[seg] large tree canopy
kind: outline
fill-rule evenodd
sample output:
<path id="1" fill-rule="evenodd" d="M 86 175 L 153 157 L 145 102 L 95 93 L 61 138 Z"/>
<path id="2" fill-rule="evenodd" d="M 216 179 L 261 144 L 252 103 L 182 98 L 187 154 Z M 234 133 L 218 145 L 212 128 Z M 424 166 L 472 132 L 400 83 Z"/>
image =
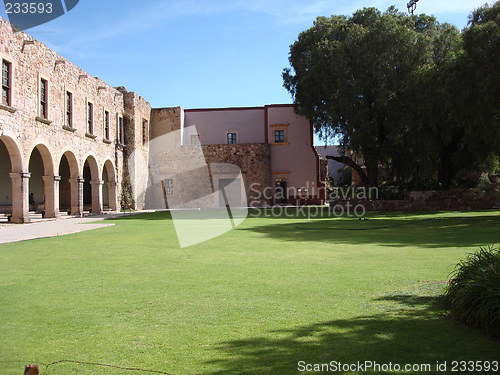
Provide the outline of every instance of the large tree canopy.
<path id="1" fill-rule="evenodd" d="M 409 17 L 391 7 L 384 14 L 374 8 L 366 8 L 356 12 L 349 18 L 344 16 L 318 17 L 312 28 L 301 33 L 297 41 L 291 46 L 290 59 L 291 68 L 284 71 L 283 76 L 285 86 L 293 96 L 297 109 L 314 123 L 318 132 L 325 138 L 339 134 L 343 143 L 363 156 L 367 172 L 367 182 L 375 185 L 377 181 L 377 167 L 380 162 L 386 162 L 394 145 L 393 129 L 398 126 L 393 111 L 397 106 L 411 78 L 418 69 L 432 58 L 433 49 L 428 30 L 435 27 L 436 21 L 431 17 Z"/>
<path id="2" fill-rule="evenodd" d="M 463 102 L 467 101 L 467 105 L 461 106 L 462 114 L 473 128 L 476 133 L 480 131 L 479 141 L 474 142 L 474 152 L 483 157 L 489 151 L 500 157 L 500 0 L 490 6 L 485 5 L 476 10 L 471 14 L 468 28 L 464 29 L 463 36 L 466 62 L 469 76 L 467 80 L 469 89 L 462 91 L 466 94 L 470 93 Z"/>
<path id="3" fill-rule="evenodd" d="M 474 148 L 466 145 L 473 123 L 495 122 L 498 117 L 498 103 L 492 97 L 485 101 L 479 98 L 488 90 L 480 84 L 482 92 L 472 101 L 468 101 L 467 79 L 475 79 L 468 72 L 473 67 L 482 64 L 479 75 L 483 81 L 489 80 L 491 90 L 498 92 L 498 86 L 492 87 L 498 80 L 498 40 L 491 36 L 497 32 L 491 23 L 494 19 L 498 23 L 499 17 L 487 7 L 471 16 L 471 26 L 466 33 L 463 52 L 460 32 L 451 25 L 438 23 L 434 17 L 423 15 L 408 16 L 392 7 L 383 13 L 374 8 L 365 8 L 356 12 L 350 17 L 343 16 L 319 17 L 311 28 L 301 33 L 290 49 L 290 67 L 283 72 L 284 85 L 292 95 L 298 112 L 309 118 L 315 125 L 315 130 L 325 139 L 338 135 L 343 144 L 362 156 L 367 175 L 359 168 L 364 183 L 377 184 L 377 165 L 386 164 L 402 177 L 420 165 L 440 170 L 440 179 L 447 184 L 460 168 L 455 157 L 468 150 L 473 153 Z M 354 162 L 343 157 L 340 161 L 352 166 Z M 479 52 L 475 46 L 478 41 L 482 44 Z M 478 24 L 487 29 L 477 30 Z M 493 69 L 494 73 L 487 74 L 487 69 Z M 491 74 L 496 75 L 496 81 L 492 80 Z M 496 137 L 490 134 L 492 143 Z M 487 50 L 486 58 L 483 50 Z"/>
<path id="4" fill-rule="evenodd" d="M 437 161 L 438 181 L 446 188 L 450 187 L 453 177 L 461 170 L 467 168 L 477 168 L 490 156 L 494 154 L 499 155 L 500 148 L 500 1 L 492 6 L 485 5 L 471 14 L 468 27 L 464 30 L 460 38 L 455 37 L 445 40 L 448 51 L 444 56 L 420 70 L 414 81 L 413 95 L 409 95 L 407 100 L 414 101 L 414 115 L 411 123 L 413 139 L 420 143 L 425 143 L 424 156 L 428 158 L 430 165 L 432 160 Z"/>

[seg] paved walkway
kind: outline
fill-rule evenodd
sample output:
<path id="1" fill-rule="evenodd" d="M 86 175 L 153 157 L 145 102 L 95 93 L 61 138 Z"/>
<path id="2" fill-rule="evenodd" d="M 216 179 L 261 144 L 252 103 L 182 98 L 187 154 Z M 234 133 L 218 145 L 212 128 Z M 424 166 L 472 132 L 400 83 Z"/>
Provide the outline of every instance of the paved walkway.
<path id="1" fill-rule="evenodd" d="M 107 218 L 119 217 L 124 216 L 124 213 L 105 213 L 107 214 L 83 217 L 64 217 L 58 220 L 50 219 L 43 219 L 39 221 L 27 224 L 4 224 L 0 225 L 0 244 L 5 243 L 22 241 L 41 238 L 52 237 L 100 228 L 106 227 L 115 225 L 112 223 L 93 223 L 91 222 L 101 221 Z M 130 213 L 128 211 L 125 215 L 143 213 L 149 211 L 135 211 Z"/>

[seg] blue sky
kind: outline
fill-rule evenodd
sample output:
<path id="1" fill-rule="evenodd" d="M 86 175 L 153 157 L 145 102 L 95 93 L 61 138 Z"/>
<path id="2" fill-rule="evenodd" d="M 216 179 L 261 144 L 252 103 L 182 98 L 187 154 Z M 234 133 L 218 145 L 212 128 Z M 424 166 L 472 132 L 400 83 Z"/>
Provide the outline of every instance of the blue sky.
<path id="1" fill-rule="evenodd" d="M 382 10 L 393 4 L 405 12 L 407 0 L 394 1 L 372 0 L 140 0 L 80 0 L 79 4 L 71 11 L 55 20 L 26 31 L 31 35 L 87 71 L 114 86 L 122 85 L 146 98 L 155 107 L 181 106 L 187 108 L 250 106 L 291 102 L 290 94 L 282 87 L 281 71 L 288 65 L 289 46 L 296 40 L 298 34 L 311 26 L 317 15 L 350 14 L 357 9 L 367 6 L 374 6 Z M 486 1 L 462 0 L 419 0 L 416 12 L 433 14 L 442 22 L 449 22 L 461 28 L 466 25 L 468 13 Z M 0 15 L 6 19 L 5 8 L 1 6 Z"/>

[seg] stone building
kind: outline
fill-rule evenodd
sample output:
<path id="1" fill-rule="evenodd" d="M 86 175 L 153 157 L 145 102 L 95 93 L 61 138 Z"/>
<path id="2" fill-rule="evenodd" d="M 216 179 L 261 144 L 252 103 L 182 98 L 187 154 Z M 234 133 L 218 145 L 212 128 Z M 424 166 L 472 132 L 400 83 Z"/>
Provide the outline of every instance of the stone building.
<path id="1" fill-rule="evenodd" d="M 295 114 L 291 105 L 271 105 L 266 107 L 185 110 L 181 107 L 154 109 L 140 96 L 121 87 L 115 88 L 86 72 L 22 31 L 16 30 L 7 21 L 0 18 L 0 58 L 2 65 L 2 99 L 0 103 L 0 212 L 9 215 L 12 222 L 23 223 L 30 221 L 30 211 L 43 212 L 44 217 L 55 218 L 62 214 L 82 215 L 85 211 L 97 213 L 107 210 L 119 210 L 124 204 L 139 208 L 166 208 L 153 198 L 160 188 L 162 196 L 171 191 L 181 193 L 172 180 L 163 174 L 178 169 L 180 160 L 185 160 L 190 153 L 202 164 L 218 166 L 207 175 L 213 192 L 225 187 L 234 203 L 263 205 L 285 203 L 324 203 L 324 164 L 314 149 L 312 127 L 306 119 Z M 174 141 L 166 150 L 159 141 L 156 148 L 150 146 L 169 134 Z M 227 186 L 240 176 L 245 190 L 231 190 Z M 239 172 L 227 170 L 229 164 L 239 168 Z M 238 202 L 238 193 L 247 200 Z M 196 145 L 203 152 L 195 151 Z"/>
<path id="2" fill-rule="evenodd" d="M 124 88 L 117 89 L 94 77 L 23 32 L 15 30 L 6 20 L 0 19 L 0 56 L 2 67 L 2 99 L 0 105 L 0 210 L 11 215 L 11 222 L 22 223 L 30 221 L 29 210 L 42 211 L 46 218 L 58 217 L 62 211 L 80 216 L 86 210 L 96 213 L 107 209 L 118 210 L 126 167 L 133 170 L 134 166 L 126 166 L 126 154 L 138 147 L 146 156 L 149 152 L 144 137 L 149 135 L 150 105 L 137 94 L 127 92 Z M 136 174 L 138 183 L 145 179 Z"/>

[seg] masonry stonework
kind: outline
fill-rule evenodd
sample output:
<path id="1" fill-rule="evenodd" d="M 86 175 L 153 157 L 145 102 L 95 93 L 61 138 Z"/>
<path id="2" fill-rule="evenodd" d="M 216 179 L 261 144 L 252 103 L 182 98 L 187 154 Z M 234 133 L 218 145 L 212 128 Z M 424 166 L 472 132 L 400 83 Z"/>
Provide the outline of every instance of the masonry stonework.
<path id="1" fill-rule="evenodd" d="M 118 209 L 123 171 L 123 151 L 118 145 L 118 121 L 131 110 L 125 106 L 124 94 L 98 78 L 94 77 L 23 32 L 14 30 L 7 21 L 0 19 L 0 58 L 8 67 L 10 92 L 8 101 L 2 100 L 0 107 L 0 122 L 1 158 L 11 160 L 0 172 L 0 207 L 11 213 L 13 222 L 29 222 L 29 211 L 36 209 L 42 211 L 45 217 L 57 217 L 62 209 L 75 215 L 82 215 L 84 210 L 99 212 L 107 208 L 114 210 Z M 148 105 L 141 102 L 141 116 L 149 120 Z M 31 199 L 36 205 L 30 204 Z"/>
<path id="2" fill-rule="evenodd" d="M 181 107 L 176 107 L 172 108 L 153 108 L 151 112 L 151 122 L 155 126 L 151 126 L 150 137 L 154 139 L 168 133 L 176 131 L 180 131 L 182 126 L 183 110 Z"/>
<path id="3" fill-rule="evenodd" d="M 124 136 L 125 140 L 123 169 L 124 175 L 122 187 L 123 189 L 131 188 L 129 193 L 132 197 L 133 207 L 142 209 L 145 205 L 144 195 L 140 193 L 147 188 L 148 178 L 148 172 L 144 165 L 149 165 L 149 148 L 150 134 L 151 108 L 150 104 L 137 94 L 133 92 L 129 92 L 123 87 L 117 88 L 124 95 Z M 143 163 L 136 163 L 139 159 Z"/>
<path id="4" fill-rule="evenodd" d="M 247 202 L 249 206 L 263 206 L 272 204 L 272 196 L 268 191 L 271 186 L 271 152 L 270 145 L 266 144 L 237 144 L 235 145 L 222 144 L 218 145 L 204 145 L 203 150 L 207 163 L 230 163 L 240 168 L 244 181 L 246 192 Z M 214 186 L 216 190 L 219 186 Z"/>
<path id="5" fill-rule="evenodd" d="M 494 196 L 486 196 L 476 191 L 469 191 L 458 190 L 454 191 L 415 191 L 407 193 L 405 199 L 397 200 L 335 200 L 330 202 L 330 208 L 335 209 L 342 207 L 361 205 L 369 211 L 449 211 L 490 209 L 494 207 L 496 203 Z"/>

